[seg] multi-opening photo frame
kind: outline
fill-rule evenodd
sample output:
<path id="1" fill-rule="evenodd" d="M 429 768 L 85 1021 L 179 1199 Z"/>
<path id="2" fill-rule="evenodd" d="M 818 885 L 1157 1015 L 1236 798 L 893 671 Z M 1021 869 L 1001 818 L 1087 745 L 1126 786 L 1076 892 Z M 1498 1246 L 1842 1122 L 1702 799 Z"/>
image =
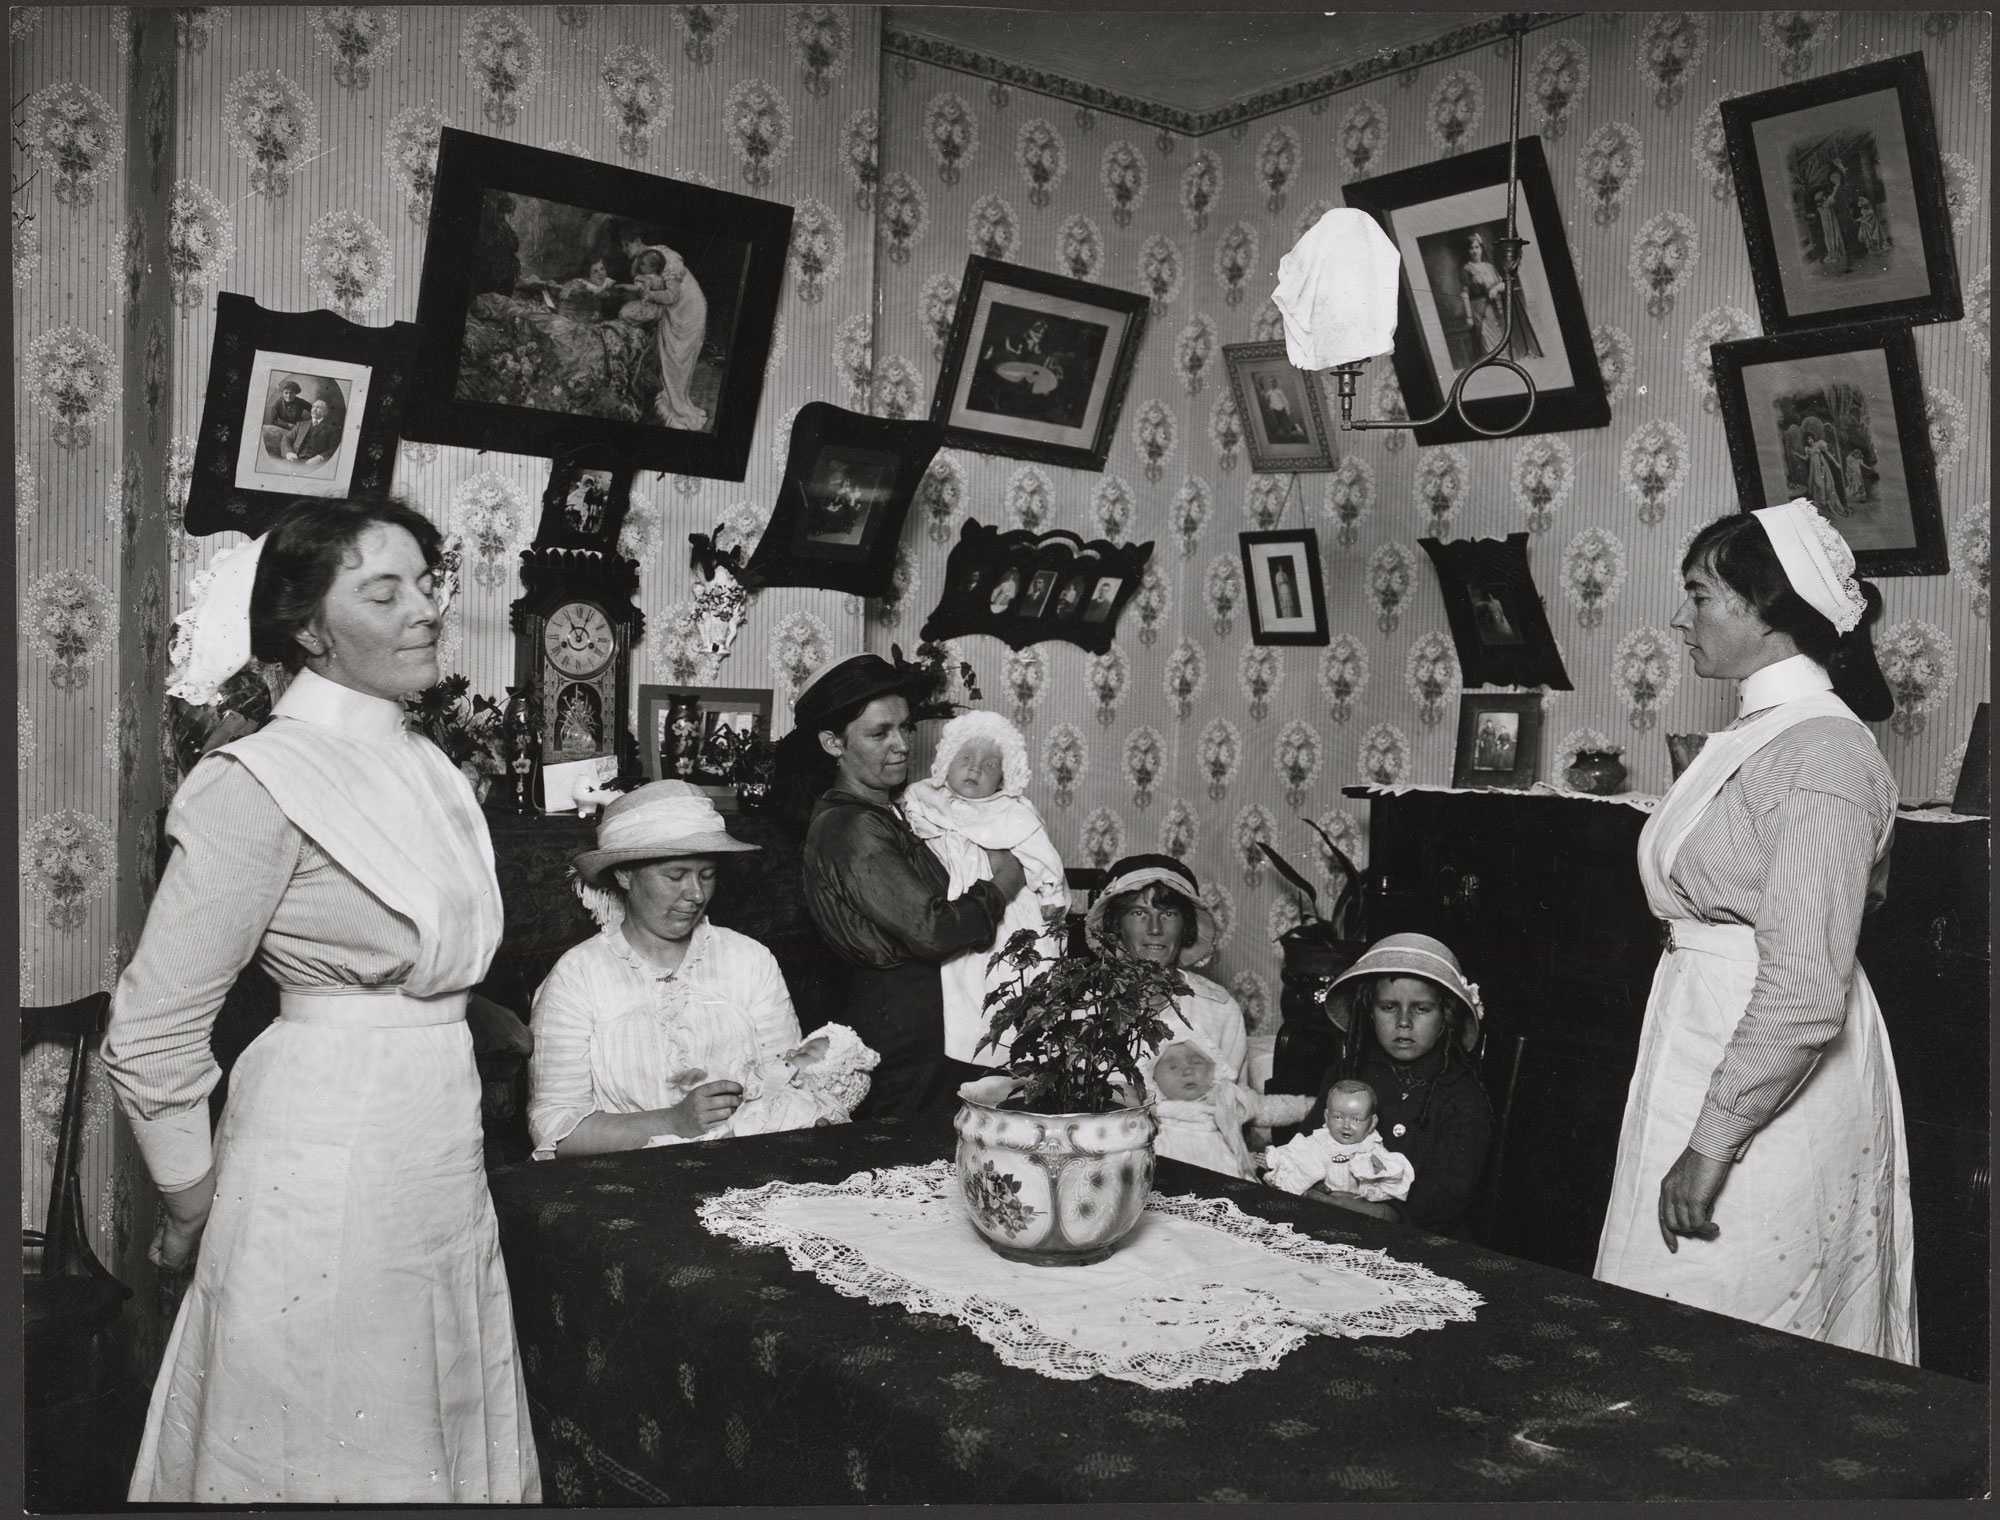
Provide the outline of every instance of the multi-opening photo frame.
<path id="1" fill-rule="evenodd" d="M 988 633 L 1016 649 L 1047 640 L 1069 641 L 1095 654 L 1110 649 L 1119 616 L 1139 588 L 1153 549 L 1153 542 L 1115 544 L 1103 539 L 1088 542 L 1063 529 L 1038 535 L 1026 530 L 1005 530 L 968 520 L 947 560 L 944 589 L 921 631 L 927 641 L 974 633 Z"/>

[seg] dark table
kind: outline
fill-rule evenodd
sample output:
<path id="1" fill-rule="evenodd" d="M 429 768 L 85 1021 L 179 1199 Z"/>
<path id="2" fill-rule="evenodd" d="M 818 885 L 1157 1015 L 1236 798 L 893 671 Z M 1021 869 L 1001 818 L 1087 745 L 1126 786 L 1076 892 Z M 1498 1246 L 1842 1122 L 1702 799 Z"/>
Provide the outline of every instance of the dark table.
<path id="1" fill-rule="evenodd" d="M 582 1505 L 1038 1502 L 1967 1497 L 1987 1491 L 1987 1388 L 1769 1331 L 1163 1159 L 1157 1190 L 1218 1196 L 1318 1237 L 1384 1251 L 1465 1283 L 1485 1298 L 1475 1321 L 1395 1339 L 1314 1337 L 1273 1369 L 1166 1393 L 1103 1377 L 1071 1383 L 1010 1367 L 957 1321 L 843 1297 L 773 1249 L 708 1234 L 694 1214 L 701 1198 L 774 1180 L 835 1182 L 861 1170 L 927 1162 L 951 1154 L 949 1128 L 879 1122 L 502 1168 L 490 1173 L 548 1501 Z"/>

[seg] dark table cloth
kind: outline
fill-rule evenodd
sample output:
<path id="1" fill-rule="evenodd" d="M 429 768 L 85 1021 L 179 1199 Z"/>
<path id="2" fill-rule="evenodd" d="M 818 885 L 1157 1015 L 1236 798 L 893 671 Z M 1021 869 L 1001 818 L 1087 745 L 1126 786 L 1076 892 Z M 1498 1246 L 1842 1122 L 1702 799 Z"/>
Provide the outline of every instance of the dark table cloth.
<path id="1" fill-rule="evenodd" d="M 1011 1366 L 957 1321 L 842 1296 L 771 1249 L 708 1234 L 695 1215 L 701 1198 L 774 1180 L 836 1182 L 860 1170 L 924 1163 L 952 1153 L 948 1124 L 879 1122 L 500 1168 L 491 1177 L 548 1500 L 579 1505 L 1041 1502 L 1967 1497 L 1987 1490 L 1987 1388 L 1754 1327 L 1163 1159 L 1156 1190 L 1217 1196 L 1317 1237 L 1386 1252 L 1467 1284 L 1485 1298 L 1475 1321 L 1393 1339 L 1313 1337 L 1272 1369 L 1165 1393 L 1106 1378 L 1064 1382 Z"/>

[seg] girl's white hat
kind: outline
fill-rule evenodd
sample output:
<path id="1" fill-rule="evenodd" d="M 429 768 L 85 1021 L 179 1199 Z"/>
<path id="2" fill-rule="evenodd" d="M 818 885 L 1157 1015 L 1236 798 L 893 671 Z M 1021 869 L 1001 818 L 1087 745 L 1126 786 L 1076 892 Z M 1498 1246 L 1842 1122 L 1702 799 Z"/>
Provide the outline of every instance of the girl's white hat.
<path id="1" fill-rule="evenodd" d="M 1442 942 L 1430 936 L 1417 933 L 1397 933 L 1376 941 L 1349 969 L 1336 978 L 1328 992 L 1364 978 L 1411 976 L 1431 981 L 1460 999 L 1474 1013 L 1473 1021 L 1460 1031 L 1462 1042 L 1468 1050 L 1476 1050 L 1484 1011 L 1477 984 L 1465 978 L 1456 955 Z"/>

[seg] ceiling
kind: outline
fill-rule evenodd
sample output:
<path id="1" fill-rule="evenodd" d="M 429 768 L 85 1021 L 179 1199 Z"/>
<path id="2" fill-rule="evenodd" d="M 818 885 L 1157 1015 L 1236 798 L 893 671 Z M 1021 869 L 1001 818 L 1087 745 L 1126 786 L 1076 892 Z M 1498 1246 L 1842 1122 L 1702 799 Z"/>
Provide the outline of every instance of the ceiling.
<path id="1" fill-rule="evenodd" d="M 1212 112 L 1252 96 L 1464 28 L 1499 14 L 1452 11 L 1408 12 L 1224 11 L 1039 11 L 968 6 L 890 6 L 886 26 L 1131 97 L 1195 113 Z"/>

